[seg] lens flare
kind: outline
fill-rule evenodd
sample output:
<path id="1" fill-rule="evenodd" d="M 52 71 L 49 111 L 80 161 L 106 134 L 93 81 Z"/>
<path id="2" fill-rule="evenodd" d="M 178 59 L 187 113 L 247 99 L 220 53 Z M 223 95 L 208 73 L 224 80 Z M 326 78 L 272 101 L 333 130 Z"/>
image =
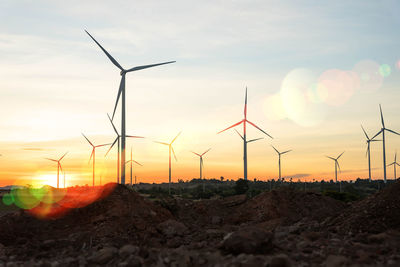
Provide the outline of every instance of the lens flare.
<path id="1" fill-rule="evenodd" d="M 383 64 L 381 65 L 380 65 L 379 69 L 379 73 L 384 77 L 388 77 L 391 73 L 391 67 L 387 64 Z"/>
<path id="2" fill-rule="evenodd" d="M 287 117 L 286 114 L 283 104 L 281 96 L 278 92 L 277 94 L 271 95 L 267 97 L 264 101 L 263 106 L 263 111 L 267 118 L 273 121 L 276 121 L 284 119 Z"/>
<path id="3" fill-rule="evenodd" d="M 321 102 L 324 97 L 324 89 L 317 84 L 317 79 L 315 75 L 311 70 L 305 69 L 295 69 L 287 74 L 282 83 L 280 94 L 281 94 L 282 101 L 287 117 L 302 126 L 312 126 L 316 125 L 322 121 L 324 117 L 324 110 Z"/>
<path id="4" fill-rule="evenodd" d="M 354 92 L 359 87 L 359 83 L 358 76 L 354 72 L 348 71 L 344 71 L 337 69 L 326 70 L 319 78 L 318 81 L 321 87 L 325 89 L 327 94 L 324 100 L 328 105 L 338 106 L 342 105 L 350 99 Z"/>
<path id="5" fill-rule="evenodd" d="M 380 67 L 379 64 L 371 60 L 363 60 L 358 63 L 354 66 L 353 71 L 358 75 L 360 83 L 360 90 L 366 91 L 369 92 L 373 92 L 379 89 L 382 85 L 383 81 L 383 77 L 380 73 L 379 71 Z"/>
<path id="6" fill-rule="evenodd" d="M 49 219 L 61 217 L 71 210 L 74 209 L 86 206 L 110 194 L 116 185 L 117 184 L 111 183 L 103 186 L 93 187 L 72 187 L 65 189 L 57 189 L 50 186 L 44 186 L 40 188 L 22 187 L 13 187 L 8 194 L 5 194 L 2 198 L 2 200 L 5 205 L 9 205 L 13 204 L 22 209 L 26 210 L 31 214 L 42 219 Z"/>
<path id="7" fill-rule="evenodd" d="M 396 64 L 396 66 L 399 70 L 400 68 L 400 60 L 398 60 Z"/>

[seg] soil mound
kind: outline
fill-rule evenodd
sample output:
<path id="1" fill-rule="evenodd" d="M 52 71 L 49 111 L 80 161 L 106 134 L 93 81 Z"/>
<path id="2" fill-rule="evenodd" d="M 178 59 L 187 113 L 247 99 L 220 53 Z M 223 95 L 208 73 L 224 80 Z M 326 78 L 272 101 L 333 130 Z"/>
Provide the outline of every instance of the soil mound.
<path id="1" fill-rule="evenodd" d="M 286 188 L 283 188 L 263 193 L 253 198 L 241 205 L 231 217 L 230 220 L 236 223 L 264 223 L 268 221 L 275 221 L 277 225 L 294 223 L 302 219 L 307 218 L 318 221 L 321 221 L 327 217 L 335 215 L 346 207 L 344 203 L 322 195 L 317 193 L 297 191 Z"/>
<path id="2" fill-rule="evenodd" d="M 354 203 L 339 216 L 329 223 L 335 226 L 339 231 L 357 233 L 361 232 L 376 233 L 380 233 L 390 229 L 400 230 L 400 181 L 397 182 L 385 188 L 381 191 L 362 200 Z"/>
<path id="3" fill-rule="evenodd" d="M 108 244 L 118 246 L 125 243 L 130 243 L 135 244 L 159 235 L 156 228 L 158 224 L 172 217 L 169 211 L 146 200 L 134 191 L 122 185 L 109 184 L 103 187 L 104 192 L 112 190 L 106 197 L 85 207 L 72 210 L 63 217 L 55 219 L 45 220 L 41 220 L 33 216 L 28 212 L 23 212 L 6 215 L 0 218 L 0 241 L 3 245 L 15 247 L 19 247 L 25 255 L 35 247 L 43 252 L 44 246 L 50 249 L 60 247 L 70 247 L 74 249 L 96 246 L 100 244 Z"/>

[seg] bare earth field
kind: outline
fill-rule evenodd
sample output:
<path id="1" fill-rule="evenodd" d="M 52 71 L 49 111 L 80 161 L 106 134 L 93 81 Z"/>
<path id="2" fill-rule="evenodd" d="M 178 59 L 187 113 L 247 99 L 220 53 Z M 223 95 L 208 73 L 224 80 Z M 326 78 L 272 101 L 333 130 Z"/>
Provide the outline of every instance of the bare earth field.
<path id="1" fill-rule="evenodd" d="M 30 212 L 4 212 L 0 219 L 0 266 L 178 266 L 400 266 L 400 182 L 396 183 L 363 200 L 347 204 L 316 193 L 296 191 L 285 188 L 263 193 L 250 199 L 243 195 L 207 200 L 190 200 L 174 197 L 150 201 L 129 188 L 121 185 L 105 185 L 98 200 L 86 206 L 78 201 L 81 195 L 90 196 L 90 192 L 80 191 L 52 206 L 51 218 L 39 219 Z"/>

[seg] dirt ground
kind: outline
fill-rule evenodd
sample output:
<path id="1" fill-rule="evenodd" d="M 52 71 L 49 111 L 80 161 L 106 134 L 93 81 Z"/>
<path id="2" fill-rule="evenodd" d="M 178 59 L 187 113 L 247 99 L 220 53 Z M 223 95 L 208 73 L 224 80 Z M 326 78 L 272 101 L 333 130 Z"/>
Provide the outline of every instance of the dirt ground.
<path id="1" fill-rule="evenodd" d="M 150 201 L 129 188 L 121 185 L 108 185 L 103 188 L 98 200 L 84 207 L 62 210 L 77 201 L 76 197 L 58 202 L 53 208 L 61 213 L 54 212 L 52 216 L 40 219 L 25 210 L 0 216 L 0 266 L 190 266 L 400 266 L 400 182 L 397 183 L 364 200 L 348 204 L 315 193 L 281 189 L 263 193 L 250 199 L 243 195 L 206 200 L 189 200 L 176 197 Z"/>

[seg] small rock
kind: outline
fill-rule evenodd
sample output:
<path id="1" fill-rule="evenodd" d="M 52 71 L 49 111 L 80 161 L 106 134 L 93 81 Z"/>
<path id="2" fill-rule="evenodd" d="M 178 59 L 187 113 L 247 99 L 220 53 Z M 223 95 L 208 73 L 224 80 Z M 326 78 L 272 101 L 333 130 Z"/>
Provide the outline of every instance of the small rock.
<path id="1" fill-rule="evenodd" d="M 273 237 L 272 233 L 260 228 L 256 227 L 246 227 L 239 230 L 233 233 L 227 235 L 222 242 L 222 247 L 224 250 L 233 254 L 238 254 L 242 253 L 251 254 L 266 253 L 273 249 L 273 242 L 272 244 Z"/>
<path id="2" fill-rule="evenodd" d="M 292 265 L 290 261 L 290 260 L 287 255 L 283 254 L 280 254 L 273 257 L 272 258 L 269 264 L 270 267 L 290 267 Z"/>
<path id="3" fill-rule="evenodd" d="M 157 227 L 167 238 L 171 238 L 175 236 L 183 236 L 184 234 L 187 230 L 187 228 L 184 224 L 174 220 L 170 219 L 168 220 L 163 222 L 158 225 Z"/>
<path id="4" fill-rule="evenodd" d="M 211 221 L 212 224 L 214 225 L 218 225 L 222 223 L 222 218 L 219 216 L 212 216 Z"/>
<path id="5" fill-rule="evenodd" d="M 139 248 L 136 246 L 135 246 L 128 244 L 129 245 L 124 245 L 124 246 L 120 248 L 119 253 L 120 256 L 125 259 L 126 258 L 130 255 L 135 254 L 138 252 L 139 252 Z"/>
<path id="6" fill-rule="evenodd" d="M 96 252 L 88 259 L 90 263 L 91 262 L 101 264 L 105 264 L 111 260 L 117 253 L 118 251 L 116 248 L 112 247 L 106 247 Z"/>
<path id="7" fill-rule="evenodd" d="M 345 265 L 347 261 L 347 258 L 343 256 L 339 255 L 329 255 L 325 262 L 325 266 L 328 267 L 340 267 Z"/>

